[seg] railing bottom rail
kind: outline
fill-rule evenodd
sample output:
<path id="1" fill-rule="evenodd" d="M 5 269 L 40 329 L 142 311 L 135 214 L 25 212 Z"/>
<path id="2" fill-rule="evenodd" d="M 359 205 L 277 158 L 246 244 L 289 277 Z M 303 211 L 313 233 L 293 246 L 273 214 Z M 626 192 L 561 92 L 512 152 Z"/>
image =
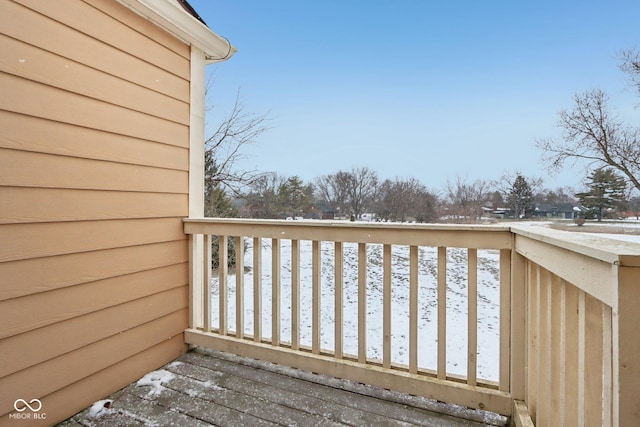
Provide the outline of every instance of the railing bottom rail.
<path id="1" fill-rule="evenodd" d="M 185 340 L 187 344 L 210 348 L 313 372 L 354 381 L 392 390 L 471 408 L 484 410 L 511 417 L 513 407 L 512 399 L 509 393 L 431 377 L 343 359 L 338 360 L 329 356 L 292 350 L 285 347 L 241 339 L 231 336 L 225 336 L 196 329 L 187 329 L 185 333 Z"/>

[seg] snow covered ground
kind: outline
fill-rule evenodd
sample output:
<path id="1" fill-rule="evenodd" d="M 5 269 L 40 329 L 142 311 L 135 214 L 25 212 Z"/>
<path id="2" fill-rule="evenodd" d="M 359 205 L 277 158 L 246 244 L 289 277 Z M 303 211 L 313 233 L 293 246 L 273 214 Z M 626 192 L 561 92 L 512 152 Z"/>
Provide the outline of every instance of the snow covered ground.
<path id="1" fill-rule="evenodd" d="M 499 251 L 479 250 L 478 256 L 478 377 L 495 381 L 499 378 Z M 467 249 L 448 248 L 447 254 L 447 370 L 449 374 L 466 375 L 467 345 Z M 437 364 L 437 248 L 419 247 L 419 350 L 418 363 L 420 368 L 435 369 Z M 392 363 L 409 364 L 409 248 L 405 246 L 392 246 Z M 383 347 L 382 304 L 382 245 L 368 245 L 367 298 L 367 358 L 382 360 Z M 357 328 L 357 244 L 346 243 L 344 247 L 344 353 L 355 355 L 358 347 Z M 334 269 L 333 258 L 334 246 L 332 242 L 321 242 L 321 348 L 328 350 L 334 350 Z M 301 288 L 300 339 L 302 345 L 311 346 L 311 241 L 302 241 L 301 246 L 301 267 L 300 276 Z M 281 342 L 291 342 L 291 241 L 281 240 Z M 271 338 L 271 240 L 262 239 L 262 322 L 263 338 Z M 245 273 L 245 332 L 253 335 L 253 270 Z M 235 276 L 230 276 L 228 282 L 228 324 L 230 330 L 235 331 Z M 213 327 L 218 326 L 218 285 L 216 277 L 212 282 Z M 244 266 L 251 266 L 253 251 L 249 238 Z"/>

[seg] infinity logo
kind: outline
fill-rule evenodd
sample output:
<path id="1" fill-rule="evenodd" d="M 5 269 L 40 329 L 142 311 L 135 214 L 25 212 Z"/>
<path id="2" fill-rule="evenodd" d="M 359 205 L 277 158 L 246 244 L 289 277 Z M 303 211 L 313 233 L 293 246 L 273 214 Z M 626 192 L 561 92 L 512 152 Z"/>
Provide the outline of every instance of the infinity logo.
<path id="1" fill-rule="evenodd" d="M 37 412 L 41 410 L 42 408 L 42 404 L 40 400 L 38 399 L 33 399 L 28 402 L 26 400 L 22 399 L 17 399 L 14 403 L 14 409 L 19 412 L 24 412 L 27 408 L 31 410 L 33 412 Z M 19 403 L 21 403 L 26 406 L 20 407 L 19 407 Z M 29 405 L 33 403 L 33 406 Z"/>

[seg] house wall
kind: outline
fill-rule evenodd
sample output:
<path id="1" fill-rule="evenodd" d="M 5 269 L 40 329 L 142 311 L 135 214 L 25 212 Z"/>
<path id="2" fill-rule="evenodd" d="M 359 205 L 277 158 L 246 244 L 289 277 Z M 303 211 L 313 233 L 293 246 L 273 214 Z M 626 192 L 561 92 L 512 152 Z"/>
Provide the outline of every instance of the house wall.
<path id="1" fill-rule="evenodd" d="M 183 231 L 182 218 L 189 215 L 190 47 L 113 0 L 2 0 L 0 4 L 0 219 L 0 426 L 10 421 L 16 399 L 40 399 L 47 418 L 41 423 L 52 424 L 67 417 L 185 352 L 183 333 L 188 321 L 188 242 Z"/>

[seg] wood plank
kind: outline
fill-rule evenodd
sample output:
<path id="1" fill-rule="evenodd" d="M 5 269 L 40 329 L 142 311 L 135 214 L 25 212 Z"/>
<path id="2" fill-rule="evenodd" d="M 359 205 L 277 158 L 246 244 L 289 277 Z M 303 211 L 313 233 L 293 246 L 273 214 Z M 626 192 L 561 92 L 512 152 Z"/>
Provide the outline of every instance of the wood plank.
<path id="1" fill-rule="evenodd" d="M 164 144 L 72 125 L 6 111 L 0 111 L 0 146 L 21 151 L 54 154 L 71 158 L 75 161 L 82 159 L 102 160 L 116 170 L 118 163 L 187 172 L 189 168 L 188 148 Z M 166 176 L 161 183 L 164 187 L 171 188 L 173 184 L 165 181 Z M 137 186 L 136 182 L 129 181 L 129 186 Z M 100 162 L 93 162 L 92 166 L 99 167 Z M 101 171 L 100 177 L 109 171 Z M 181 180 L 176 176 L 170 179 Z M 42 135 L 48 135 L 45 140 Z"/>
<path id="2" fill-rule="evenodd" d="M 447 341 L 447 331 L 446 327 L 447 307 L 447 247 L 438 247 L 438 258 L 437 262 L 438 266 L 437 289 L 438 330 L 437 332 L 438 340 L 437 365 L 437 373 L 438 379 L 443 380 L 446 378 L 447 368 L 447 359 L 446 355 Z"/>
<path id="3" fill-rule="evenodd" d="M 512 235 L 508 228 L 501 226 L 490 226 L 446 225 L 371 223 L 357 223 L 333 221 L 301 222 L 294 222 L 283 220 L 258 220 L 210 218 L 206 219 L 185 219 L 185 232 L 199 234 L 251 235 L 266 238 L 281 238 L 305 240 L 318 240 L 338 242 L 373 243 L 399 245 L 434 246 L 492 249 L 510 249 L 512 245 Z"/>
<path id="4" fill-rule="evenodd" d="M 0 301 L 75 285 L 162 267 L 187 262 L 188 257 L 186 240 L 145 245 L 77 253 L 59 256 L 0 263 L 0 277 L 5 278 L 0 283 Z"/>
<path id="5" fill-rule="evenodd" d="M 154 192 L 184 194 L 188 194 L 188 171 L 182 171 L 78 158 L 67 156 L 52 155 L 9 149 L 0 148 L 0 170 L 4 171 L 0 179 L 0 185 L 7 186 L 54 188 L 104 190 L 134 192 Z"/>
<path id="6" fill-rule="evenodd" d="M 550 299 L 551 293 L 551 275 L 546 269 L 540 269 L 540 276 L 539 309 L 539 328 L 538 375 L 538 393 L 537 400 L 538 404 L 536 416 L 536 423 L 541 426 L 549 426 L 551 411 L 550 405 L 551 397 L 551 343 L 551 330 L 552 332 Z"/>
<path id="7" fill-rule="evenodd" d="M 0 3 L 0 17 L 6 17 L 0 26 L 2 33 L 19 40 L 77 62 L 148 88 L 180 100 L 184 102 L 189 102 L 190 96 L 190 85 L 189 80 L 156 66 L 153 61 L 149 62 L 83 34 L 16 3 L 4 1 Z M 36 27 L 40 31 L 32 31 Z"/>
<path id="8" fill-rule="evenodd" d="M 185 125 L 189 125 L 189 104 L 185 102 L 131 82 L 59 56 L 55 54 L 4 35 L 0 35 L 0 48 L 3 52 L 0 62 L 0 71 L 80 95 Z"/>
<path id="9" fill-rule="evenodd" d="M 517 236 L 516 247 L 519 253 L 570 283 L 576 286 L 610 306 L 615 308 L 617 295 L 616 286 L 617 281 L 615 270 L 611 264 L 574 251 L 550 244 L 546 242 L 534 240 L 523 236 Z"/>
<path id="10" fill-rule="evenodd" d="M 383 248 L 383 367 L 390 368 L 392 360 L 392 353 L 391 349 L 392 343 L 392 331 L 391 327 L 392 313 L 392 249 L 391 245 L 384 245 Z"/>
<path id="11" fill-rule="evenodd" d="M 0 73 L 0 85 L 3 89 L 3 95 L 0 99 L 0 109 L 95 129 L 113 133 L 135 137 L 177 146 L 187 148 L 189 141 L 189 127 L 125 108 L 106 103 L 27 80 L 8 74 Z M 23 93 L 30 93 L 30 97 L 25 97 Z M 51 109 L 50 105 L 57 105 Z"/>
<path id="12" fill-rule="evenodd" d="M 22 4 L 31 9 L 84 35 L 100 41 L 132 56 L 153 64 L 174 74 L 184 79 L 188 79 L 190 74 L 189 59 L 170 50 L 144 34 L 144 30 L 150 30 L 154 27 L 150 22 L 140 17 L 135 22 L 131 22 L 134 28 L 125 25 L 109 15 L 112 10 L 123 8 L 118 3 L 110 3 L 111 7 L 107 7 L 106 13 L 92 7 L 86 3 L 73 0 L 58 0 L 54 3 L 35 0 L 19 0 Z"/>
<path id="13" fill-rule="evenodd" d="M 202 319 L 203 329 L 206 333 L 212 331 L 212 282 L 212 261 L 213 257 L 212 250 L 212 236 L 207 234 L 203 236 L 204 251 L 202 272 L 203 270 L 203 287 L 202 310 L 203 315 Z"/>
<path id="14" fill-rule="evenodd" d="M 298 240 L 292 240 L 291 245 L 291 325 L 291 337 L 292 349 L 297 350 L 300 348 L 300 244 Z"/>
<path id="15" fill-rule="evenodd" d="M 218 297 L 219 303 L 218 310 L 219 319 L 218 332 L 222 335 L 227 335 L 228 331 L 228 258 L 229 240 L 227 236 L 218 236 L 218 254 L 219 258 L 218 265 Z"/>
<path id="16" fill-rule="evenodd" d="M 564 361 L 566 357 L 566 284 L 557 276 L 553 275 L 552 279 L 551 294 L 551 319 L 550 344 L 551 353 L 550 368 L 550 420 L 558 421 L 561 425 L 565 425 L 565 396 L 566 392 L 565 385 L 565 376 Z"/>
<path id="17" fill-rule="evenodd" d="M 117 305 L 33 330 L 0 340 L 0 358 L 4 361 L 0 366 L 0 378 L 62 355 L 126 330 L 132 327 L 144 324 L 178 310 L 185 310 L 188 290 L 185 286 L 181 286 L 147 296 L 122 304 Z M 51 337 L 65 337 L 65 339 L 51 339 Z M 182 307 L 177 306 L 175 302 L 181 302 Z"/>
<path id="18" fill-rule="evenodd" d="M 12 202 L 0 204 L 0 224 L 11 224 L 65 221 L 84 221 L 141 218 L 154 218 L 183 217 L 188 215 L 188 194 L 178 194 L 129 192 L 41 188 L 0 187 L 0 199 Z"/>
<path id="19" fill-rule="evenodd" d="M 511 288 L 512 286 L 510 307 L 512 311 L 511 318 L 512 323 L 510 336 L 511 338 L 511 382 L 510 391 L 513 398 L 519 401 L 524 401 L 527 377 L 526 373 L 527 341 L 527 314 L 528 310 L 526 301 L 527 291 L 526 260 L 519 254 L 513 250 L 511 252 Z"/>
<path id="20" fill-rule="evenodd" d="M 510 341 L 511 315 L 512 310 L 511 305 L 511 287 L 510 283 L 511 277 L 511 250 L 503 248 L 500 252 L 500 275 L 499 279 L 500 287 L 500 335 L 499 344 L 500 348 L 499 377 L 499 386 L 502 391 L 510 391 L 510 375 L 511 345 Z"/>
<path id="21" fill-rule="evenodd" d="M 335 325 L 334 338 L 335 346 L 334 351 L 335 357 L 339 359 L 343 358 L 343 352 L 344 346 L 343 341 L 344 331 L 343 333 L 344 317 L 344 248 L 342 242 L 334 242 L 334 287 L 335 297 L 334 295 Z"/>
<path id="22" fill-rule="evenodd" d="M 150 399 L 146 390 L 132 384 L 124 390 L 124 397 L 117 398 L 111 408 L 117 410 L 121 408 L 127 413 L 132 413 L 145 419 L 148 425 L 152 422 L 156 425 L 164 425 L 190 426 L 194 425 L 263 426 L 274 427 L 280 425 L 263 418 L 281 417 L 282 420 L 293 424 L 302 420 L 289 417 L 286 408 L 279 407 L 264 399 L 257 400 L 252 397 L 227 387 L 209 386 L 213 382 L 193 378 L 199 373 L 194 365 L 195 371 L 188 373 L 184 367 L 192 366 L 179 361 L 180 365 L 170 364 L 167 369 L 174 374 L 174 378 L 164 385 L 161 394 Z M 182 419 L 167 419 L 167 412 L 182 416 Z"/>
<path id="23" fill-rule="evenodd" d="M 243 237 L 237 236 L 234 241 L 235 245 L 235 275 L 236 281 L 235 285 L 236 301 L 236 336 L 240 338 L 244 337 L 244 316 L 245 312 L 244 305 L 244 266 L 245 244 Z"/>
<path id="24" fill-rule="evenodd" d="M 272 338 L 271 339 L 272 344 L 276 346 L 280 345 L 280 333 L 281 327 L 280 323 L 281 313 L 281 262 L 281 250 L 280 239 L 272 239 L 272 281 L 271 298 L 272 302 L 271 313 L 272 317 L 271 334 Z"/>
<path id="25" fill-rule="evenodd" d="M 254 341 L 260 342 L 262 337 L 262 274 L 253 274 L 253 312 L 254 334 Z M 262 272 L 262 239 L 256 236 L 253 240 L 253 265 L 252 267 L 254 272 Z"/>
<path id="26" fill-rule="evenodd" d="M 426 376 L 410 374 L 406 372 L 394 370 L 389 371 L 377 366 L 344 359 L 339 362 L 333 357 L 308 353 L 302 353 L 285 348 L 238 339 L 230 336 L 223 337 L 216 334 L 208 334 L 194 330 L 186 330 L 185 335 L 186 343 L 232 352 L 249 357 L 345 379 L 437 400 L 444 401 L 472 408 L 480 408 L 507 416 L 511 415 L 512 401 L 508 393 L 481 387 L 474 387 L 454 381 L 440 380 Z"/>
<path id="27" fill-rule="evenodd" d="M 579 353 L 578 349 L 579 345 L 579 299 L 578 294 L 580 291 L 574 286 L 565 282 L 565 328 L 566 330 L 565 335 L 566 345 L 565 358 L 563 362 L 564 378 L 565 383 L 564 390 L 575 390 L 571 393 L 565 393 L 565 405 L 564 409 L 565 419 L 565 425 L 578 425 L 578 399 Z"/>
<path id="28" fill-rule="evenodd" d="M 604 394 L 608 394 L 610 390 L 603 390 L 603 356 L 604 352 L 603 343 L 603 304 L 587 294 L 585 300 L 585 382 L 584 386 L 585 400 L 585 416 L 586 426 L 604 426 L 603 411 L 603 404 L 607 400 L 603 398 Z"/>
<path id="29" fill-rule="evenodd" d="M 0 262 L 28 259 L 115 248 L 182 240 L 186 241 L 186 237 L 182 231 L 182 224 L 180 219 L 174 218 L 159 218 L 155 219 L 134 219 L 48 223 L 18 224 L 7 224 L 0 227 L 0 241 L 13 243 L 9 245 L 0 245 Z"/>
<path id="30" fill-rule="evenodd" d="M 477 343 L 478 325 L 478 307 L 477 302 L 478 298 L 477 289 L 477 249 L 468 249 L 468 285 L 467 289 L 468 307 L 467 343 L 468 347 L 467 370 L 467 383 L 470 385 L 476 385 L 477 381 L 477 355 L 478 347 Z"/>
<path id="31" fill-rule="evenodd" d="M 135 381 L 151 370 L 159 367 L 173 360 L 185 352 L 186 348 L 182 336 L 178 335 L 170 339 L 166 339 L 155 345 L 128 358 L 101 369 L 92 375 L 67 385 L 63 388 L 51 394 L 47 395 L 45 400 L 47 417 L 47 423 L 55 424 L 62 421 L 95 402 Z M 0 417 L 0 423 L 8 422 L 8 416 Z"/>
<path id="32" fill-rule="evenodd" d="M 0 324 L 4 325 L 0 333 L 0 338 L 8 337 L 59 322 L 100 310 L 170 289 L 187 285 L 188 277 L 188 267 L 184 264 L 177 264 L 172 266 L 160 268 L 102 280 L 72 287 L 63 288 L 48 292 L 30 295 L 17 300 L 5 300 L 0 303 Z M 176 300 L 174 308 L 178 309 L 187 306 L 187 301 Z"/>
<path id="33" fill-rule="evenodd" d="M 112 365 L 173 337 L 181 335 L 186 325 L 187 317 L 186 311 L 178 311 L 140 326 L 135 327 L 128 330 L 64 355 L 0 379 L 0 413 L 4 414 L 10 411 L 15 398 L 10 399 L 11 396 L 46 396 L 72 383 L 90 376 Z"/>
<path id="34" fill-rule="evenodd" d="M 527 265 L 527 356 L 526 397 L 525 401 L 528 407 L 533 420 L 535 421 L 535 416 L 537 408 L 537 393 L 538 349 L 538 334 L 539 294 L 538 267 L 532 262 L 528 260 Z"/>
<path id="35" fill-rule="evenodd" d="M 367 245 L 364 243 L 358 243 L 358 250 L 358 326 L 358 362 L 362 363 L 366 362 L 367 356 L 366 335 L 367 337 Z"/>
<path id="36" fill-rule="evenodd" d="M 409 251 L 409 323 L 409 373 L 417 373 L 418 367 L 418 246 L 410 246 Z"/>
<path id="37" fill-rule="evenodd" d="M 433 425 L 450 426 L 457 425 L 458 420 L 418 408 L 400 405 L 377 398 L 339 389 L 315 382 L 310 375 L 304 375 L 306 381 L 276 372 L 235 363 L 220 357 L 203 357 L 199 354 L 192 352 L 181 357 L 180 361 L 187 362 L 174 368 L 179 373 L 200 378 L 211 378 L 213 382 L 231 393 L 239 391 L 242 395 L 267 400 L 275 407 L 282 405 L 294 410 L 300 410 L 310 415 L 323 417 L 323 419 L 300 420 L 305 425 L 322 425 L 327 422 L 332 424 L 345 425 L 387 426 L 392 425 Z M 290 412 L 278 421 L 282 424 L 289 423 Z M 203 397 L 212 392 L 201 387 Z M 190 384 L 184 388 L 192 389 Z"/>
<path id="38" fill-rule="evenodd" d="M 312 301 L 312 317 L 311 321 L 312 333 L 312 352 L 315 354 L 319 354 L 321 349 L 321 242 L 316 240 L 312 241 Z"/>

